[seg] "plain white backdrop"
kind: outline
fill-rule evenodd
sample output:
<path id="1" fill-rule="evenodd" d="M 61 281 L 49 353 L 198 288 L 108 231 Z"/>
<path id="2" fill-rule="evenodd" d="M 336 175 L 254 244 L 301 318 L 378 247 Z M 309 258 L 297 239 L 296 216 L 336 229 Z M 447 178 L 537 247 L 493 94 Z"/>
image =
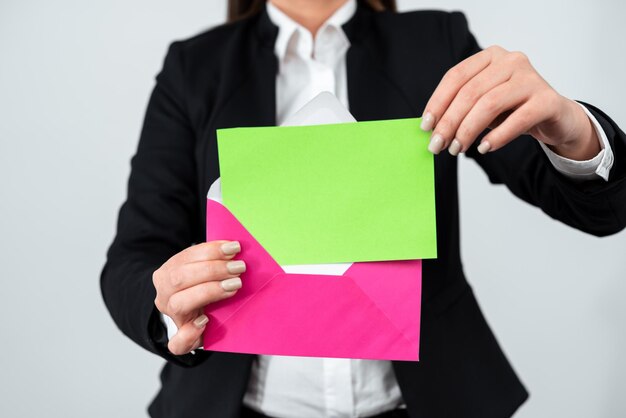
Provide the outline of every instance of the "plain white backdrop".
<path id="1" fill-rule="evenodd" d="M 106 250 L 113 236 L 118 207 L 124 199 L 130 159 L 135 150 L 147 100 L 169 43 L 223 22 L 226 1 L 84 1 L 2 0 L 0 7 L 0 265 L 2 281 L 0 304 L 0 417 L 145 417 L 145 407 L 157 391 L 161 360 L 128 341 L 115 327 L 102 303 L 98 281 Z M 626 288 L 626 232 L 600 240 L 562 225 L 514 197 L 503 187 L 490 186 L 484 173 L 472 162 L 461 157 L 462 250 L 467 273 L 485 313 L 506 353 L 532 395 L 515 417 L 626 417 L 626 304 L 622 303 Z M 447 1 L 400 1 L 400 9 L 436 8 L 464 10 L 481 45 L 497 44 L 527 53 L 538 70 L 561 94 L 596 104 L 626 127 L 625 29 L 623 25 L 626 3 L 615 1 Z M 428 39 L 415 39 L 416 54 Z"/>

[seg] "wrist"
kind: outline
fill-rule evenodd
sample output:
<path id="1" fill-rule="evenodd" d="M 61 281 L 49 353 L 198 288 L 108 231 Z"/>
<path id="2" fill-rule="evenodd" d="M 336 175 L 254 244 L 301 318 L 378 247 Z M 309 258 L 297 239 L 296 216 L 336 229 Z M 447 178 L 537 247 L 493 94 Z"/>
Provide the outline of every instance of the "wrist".
<path id="1" fill-rule="evenodd" d="M 556 154 L 572 160 L 583 161 L 589 160 L 595 157 L 601 150 L 600 140 L 594 127 L 592 122 L 579 104 L 567 98 L 569 110 L 573 116 L 570 120 L 572 120 L 574 125 L 580 128 L 573 130 L 571 138 L 564 141 L 557 145 L 548 145 Z"/>

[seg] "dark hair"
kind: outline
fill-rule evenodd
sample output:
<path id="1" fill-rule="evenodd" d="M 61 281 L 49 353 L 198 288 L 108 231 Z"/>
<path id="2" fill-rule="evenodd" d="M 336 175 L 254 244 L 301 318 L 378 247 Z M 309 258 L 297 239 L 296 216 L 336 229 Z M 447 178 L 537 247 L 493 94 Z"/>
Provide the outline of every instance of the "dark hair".
<path id="1" fill-rule="evenodd" d="M 230 22 L 253 15 L 260 12 L 266 0 L 228 0 L 228 17 L 227 15 L 228 22 Z M 379 11 L 388 10 L 393 12 L 397 12 L 396 0 L 364 0 L 364 3 L 374 11 Z"/>

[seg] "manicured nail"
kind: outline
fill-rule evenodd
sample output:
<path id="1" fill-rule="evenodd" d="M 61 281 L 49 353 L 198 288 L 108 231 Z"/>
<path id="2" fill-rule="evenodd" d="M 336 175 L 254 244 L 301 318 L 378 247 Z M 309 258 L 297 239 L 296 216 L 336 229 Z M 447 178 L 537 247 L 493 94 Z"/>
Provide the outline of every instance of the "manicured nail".
<path id="1" fill-rule="evenodd" d="M 234 277 L 236 278 L 231 278 L 221 281 L 221 287 L 226 291 L 233 291 L 238 289 L 242 287 L 242 282 L 240 278 L 238 277 Z"/>
<path id="2" fill-rule="evenodd" d="M 443 138 L 442 136 L 438 134 L 434 134 L 431 138 L 428 146 L 428 150 L 432 153 L 434 154 L 438 154 L 442 149 L 444 144 Z"/>
<path id="3" fill-rule="evenodd" d="M 235 261 L 231 261 L 226 264 L 227 269 L 230 274 L 238 274 L 242 273 L 246 271 L 246 266 L 244 261 L 240 260 L 233 260 Z"/>
<path id="4" fill-rule="evenodd" d="M 430 112 L 427 112 L 423 115 L 420 128 L 425 131 L 429 131 L 432 130 L 434 121 L 434 117 L 433 116 Z"/>
<path id="5" fill-rule="evenodd" d="M 454 139 L 450 145 L 448 149 L 449 153 L 454 156 L 457 156 L 460 151 L 461 151 L 462 145 L 457 139 Z"/>
<path id="6" fill-rule="evenodd" d="M 233 241 L 222 244 L 221 247 L 222 252 L 226 255 L 232 255 L 240 252 L 241 251 L 241 247 L 239 242 L 237 241 Z"/>
<path id="7" fill-rule="evenodd" d="M 209 319 L 206 315 L 204 315 L 204 314 L 200 316 L 193 321 L 195 327 L 200 328 L 198 329 L 202 328 L 208 323 Z"/>
<path id="8" fill-rule="evenodd" d="M 489 142 L 485 140 L 483 140 L 477 148 L 478 152 L 482 154 L 485 154 L 490 150 L 491 146 Z"/>

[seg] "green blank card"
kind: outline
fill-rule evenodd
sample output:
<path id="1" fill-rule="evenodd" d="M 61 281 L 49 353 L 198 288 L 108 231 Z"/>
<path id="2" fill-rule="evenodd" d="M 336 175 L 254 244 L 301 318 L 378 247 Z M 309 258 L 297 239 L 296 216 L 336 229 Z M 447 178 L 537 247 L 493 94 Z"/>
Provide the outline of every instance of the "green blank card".
<path id="1" fill-rule="evenodd" d="M 217 130 L 223 203 L 280 265 L 437 258 L 433 156 L 427 149 L 429 134 L 419 129 L 420 119 L 405 119 L 308 126 L 233 128 Z"/>

